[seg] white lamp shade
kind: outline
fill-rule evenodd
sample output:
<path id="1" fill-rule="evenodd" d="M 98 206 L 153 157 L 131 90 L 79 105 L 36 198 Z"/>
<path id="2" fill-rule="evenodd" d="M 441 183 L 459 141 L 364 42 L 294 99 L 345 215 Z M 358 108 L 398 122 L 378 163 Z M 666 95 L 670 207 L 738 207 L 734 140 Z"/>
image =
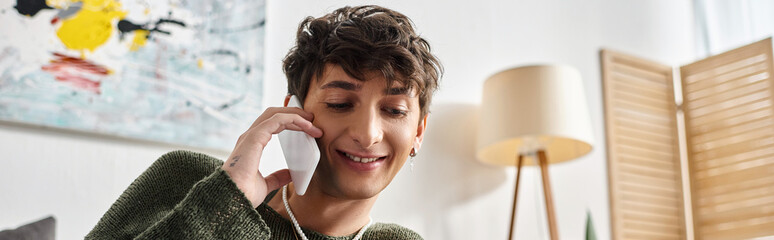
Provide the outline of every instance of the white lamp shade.
<path id="1" fill-rule="evenodd" d="M 538 149 L 543 149 L 550 164 L 574 159 L 584 155 L 591 151 L 593 138 L 582 80 L 579 72 L 572 67 L 560 65 L 541 65 L 514 68 L 499 72 L 485 81 L 479 125 L 477 147 L 477 158 L 483 162 L 496 165 L 514 166 L 520 152 L 533 152 Z M 528 156 L 524 165 L 535 165 L 535 160 Z"/>

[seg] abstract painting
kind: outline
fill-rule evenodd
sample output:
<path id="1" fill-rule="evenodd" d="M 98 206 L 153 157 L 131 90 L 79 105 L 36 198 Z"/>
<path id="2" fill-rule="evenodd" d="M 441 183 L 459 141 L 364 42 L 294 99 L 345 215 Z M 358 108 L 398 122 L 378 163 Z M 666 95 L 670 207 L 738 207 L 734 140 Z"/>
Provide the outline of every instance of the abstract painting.
<path id="1" fill-rule="evenodd" d="M 227 150 L 231 148 L 240 134 L 249 126 L 261 110 L 265 13 L 265 0 L 0 0 L 0 120 L 69 129 L 199 147 Z"/>

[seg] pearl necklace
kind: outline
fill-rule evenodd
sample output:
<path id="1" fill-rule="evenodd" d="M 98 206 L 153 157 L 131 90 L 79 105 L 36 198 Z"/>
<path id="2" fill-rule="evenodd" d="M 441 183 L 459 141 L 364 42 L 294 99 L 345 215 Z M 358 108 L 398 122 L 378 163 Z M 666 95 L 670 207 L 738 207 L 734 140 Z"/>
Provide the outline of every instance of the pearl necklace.
<path id="1" fill-rule="evenodd" d="M 285 185 L 282 190 L 282 194 L 284 206 L 286 211 L 290 217 L 295 229 L 300 236 L 301 236 L 302 240 L 308 240 L 308 239 L 303 232 L 294 215 L 290 209 L 290 207 L 287 198 L 287 185 Z M 365 232 L 368 227 L 373 224 L 373 219 L 369 217 L 369 222 L 363 227 L 360 230 L 352 240 L 359 240 Z"/>

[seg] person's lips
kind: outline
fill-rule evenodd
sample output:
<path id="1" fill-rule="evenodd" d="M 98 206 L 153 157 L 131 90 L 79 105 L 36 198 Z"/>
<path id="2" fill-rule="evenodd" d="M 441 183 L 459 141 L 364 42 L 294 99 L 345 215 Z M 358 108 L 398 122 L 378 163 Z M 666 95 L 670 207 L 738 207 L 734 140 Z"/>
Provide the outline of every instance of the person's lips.
<path id="1" fill-rule="evenodd" d="M 363 171 L 367 171 L 375 169 L 384 164 L 384 161 L 387 157 L 387 155 L 379 154 L 371 154 L 357 153 L 339 150 L 336 151 L 340 158 L 346 162 L 348 166 L 352 167 L 354 170 Z"/>

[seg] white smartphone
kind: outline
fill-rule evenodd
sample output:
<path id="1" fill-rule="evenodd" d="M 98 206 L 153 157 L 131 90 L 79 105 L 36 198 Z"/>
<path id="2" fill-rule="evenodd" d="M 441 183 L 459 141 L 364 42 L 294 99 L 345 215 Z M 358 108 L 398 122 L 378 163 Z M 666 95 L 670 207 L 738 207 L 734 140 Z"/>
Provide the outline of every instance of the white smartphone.
<path id="1" fill-rule="evenodd" d="M 287 164 L 291 174 L 292 181 L 294 182 L 295 192 L 299 195 L 304 195 L 313 175 L 320 158 L 320 152 L 316 143 L 315 139 L 304 132 L 300 131 L 284 130 L 278 134 L 279 141 Z M 303 106 L 297 96 L 292 95 L 290 99 L 287 107 L 297 107 L 303 109 Z"/>

